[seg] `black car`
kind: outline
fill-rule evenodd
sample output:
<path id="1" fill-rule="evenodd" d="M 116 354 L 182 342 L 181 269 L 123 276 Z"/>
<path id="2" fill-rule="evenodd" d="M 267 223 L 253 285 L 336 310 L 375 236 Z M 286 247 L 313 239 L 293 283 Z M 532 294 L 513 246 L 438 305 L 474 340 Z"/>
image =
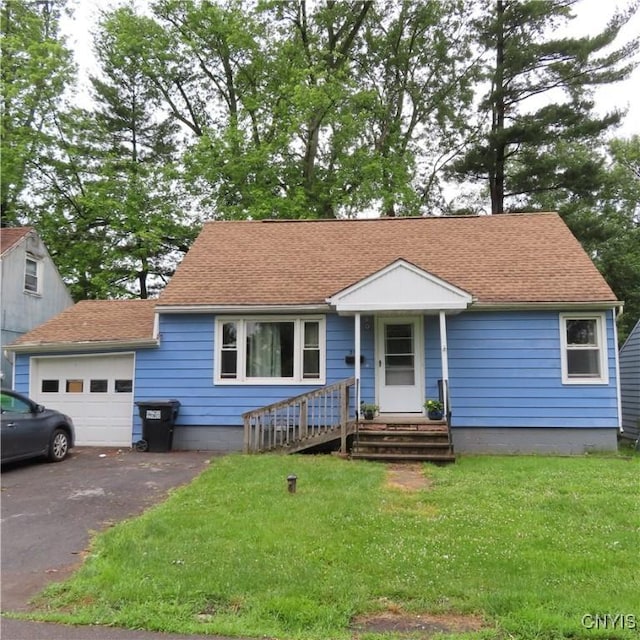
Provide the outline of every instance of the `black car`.
<path id="1" fill-rule="evenodd" d="M 0 392 L 1 458 L 2 463 L 37 457 L 45 456 L 52 462 L 62 461 L 74 445 L 75 433 L 72 418 L 52 409 L 48 409 L 25 396 L 14 391 L 2 389 Z"/>

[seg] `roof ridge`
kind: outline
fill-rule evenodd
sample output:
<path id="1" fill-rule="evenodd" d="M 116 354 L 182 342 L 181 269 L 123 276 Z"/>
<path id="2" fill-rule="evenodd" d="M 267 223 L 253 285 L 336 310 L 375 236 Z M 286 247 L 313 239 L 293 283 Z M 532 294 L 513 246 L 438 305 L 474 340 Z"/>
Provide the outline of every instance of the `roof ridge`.
<path id="1" fill-rule="evenodd" d="M 97 304 L 118 303 L 157 303 L 158 299 L 156 298 L 129 298 L 127 299 L 85 299 L 77 301 L 76 304 L 89 304 L 93 303 Z"/>

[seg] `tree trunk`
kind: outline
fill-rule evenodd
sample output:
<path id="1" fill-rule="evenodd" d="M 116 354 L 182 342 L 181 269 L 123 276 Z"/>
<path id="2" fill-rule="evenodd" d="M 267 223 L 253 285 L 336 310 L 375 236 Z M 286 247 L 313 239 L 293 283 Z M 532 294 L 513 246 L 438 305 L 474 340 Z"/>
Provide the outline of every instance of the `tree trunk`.
<path id="1" fill-rule="evenodd" d="M 504 209 L 505 165 L 505 154 L 506 146 L 504 140 L 505 110 L 504 85 L 504 64 L 505 60 L 504 43 L 504 13 L 508 3 L 503 0 L 497 0 L 496 64 L 492 92 L 492 112 L 491 151 L 492 156 L 489 177 L 490 190 L 492 209 L 492 214 L 502 213 Z"/>

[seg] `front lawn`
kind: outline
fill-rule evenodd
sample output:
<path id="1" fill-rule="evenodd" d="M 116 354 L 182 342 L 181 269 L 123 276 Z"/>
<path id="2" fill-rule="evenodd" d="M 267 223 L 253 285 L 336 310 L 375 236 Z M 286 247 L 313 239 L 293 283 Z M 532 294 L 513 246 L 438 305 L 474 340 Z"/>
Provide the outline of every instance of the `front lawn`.
<path id="1" fill-rule="evenodd" d="M 330 456 L 230 456 L 217 460 L 192 484 L 173 493 L 167 502 L 97 537 L 85 564 L 69 581 L 50 587 L 40 600 L 38 618 L 84 624 L 108 624 L 185 633 L 208 633 L 277 638 L 351 638 L 354 634 L 349 625 L 354 616 L 379 611 L 424 614 L 476 614 L 487 623 L 483 631 L 442 637 L 500 639 L 637 638 L 640 627 L 640 458 L 592 457 L 465 457 L 448 467 L 425 466 L 429 487 L 413 492 L 386 485 L 384 465 L 341 460 Z M 287 493 L 287 475 L 297 474 L 298 493 Z"/>

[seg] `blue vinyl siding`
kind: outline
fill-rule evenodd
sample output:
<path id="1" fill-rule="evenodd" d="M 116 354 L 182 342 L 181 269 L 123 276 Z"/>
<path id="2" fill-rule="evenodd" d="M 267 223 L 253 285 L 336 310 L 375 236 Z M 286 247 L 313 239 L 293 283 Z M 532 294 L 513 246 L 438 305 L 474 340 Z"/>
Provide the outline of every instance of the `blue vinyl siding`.
<path id="1" fill-rule="evenodd" d="M 361 318 L 361 355 L 363 358 L 361 365 L 361 388 L 360 393 L 361 401 L 372 404 L 376 402 L 375 379 L 376 364 L 375 355 L 375 331 L 374 333 L 375 322 L 372 317 Z M 354 322 L 353 318 L 347 318 L 350 328 L 351 338 L 352 342 L 354 338 Z M 353 369 L 351 375 L 353 375 Z"/>
<path id="2" fill-rule="evenodd" d="M 449 372 L 453 427 L 524 427 L 611 428 L 618 427 L 613 312 L 607 311 L 609 384 L 567 385 L 562 383 L 560 344 L 560 313 L 553 311 L 531 312 L 468 312 L 447 318 Z M 134 401 L 177 398 L 181 403 L 177 426 L 241 426 L 243 412 L 315 389 L 321 385 L 214 385 L 215 345 L 215 315 L 166 314 L 160 317 L 160 347 L 137 350 L 135 361 Z M 354 355 L 354 318 L 328 315 L 326 319 L 326 384 L 354 376 L 354 365 L 345 363 L 345 357 Z M 438 380 L 442 377 L 439 320 L 438 316 L 424 316 L 425 398 L 438 397 Z M 371 317 L 363 317 L 361 327 L 361 399 L 366 402 L 375 402 L 375 320 Z M 16 355 L 15 389 L 29 394 L 30 355 Z M 142 431 L 141 421 L 134 405 L 134 441 L 140 438 Z"/>
<path id="3" fill-rule="evenodd" d="M 425 343 L 425 400 L 430 399 L 439 399 L 438 380 L 442 379 L 442 361 L 440 337 L 439 316 L 426 316 L 424 320 Z"/>
<path id="4" fill-rule="evenodd" d="M 612 311 L 607 312 L 607 345 L 609 376 L 609 384 L 562 384 L 560 341 L 560 313 L 540 312 L 506 312 L 466 313 L 448 319 L 449 369 L 453 414 L 451 425 L 467 427 L 614 427 L 618 426 L 615 361 L 615 351 Z"/>
<path id="5" fill-rule="evenodd" d="M 187 426 L 242 426 L 241 413 L 315 389 L 322 385 L 262 385 L 234 384 L 214 385 L 215 347 L 215 315 L 174 315 L 168 314 L 160 317 L 161 346 L 157 349 L 139 352 L 136 362 L 135 401 L 176 398 L 182 403 L 176 424 Z M 327 316 L 326 331 L 326 385 L 354 375 L 354 366 L 346 364 L 345 357 L 353 354 L 354 344 L 353 318 Z M 141 434 L 140 417 L 134 416 L 134 434 Z M 373 331 L 370 332 L 371 355 L 366 360 L 370 364 L 373 359 Z M 371 385 L 373 388 L 373 370 L 371 370 Z"/>
<path id="6" fill-rule="evenodd" d="M 26 354 L 15 354 L 15 376 L 13 382 L 13 386 L 14 390 L 29 396 L 30 390 L 30 384 L 29 380 L 30 376 L 30 356 Z"/>

